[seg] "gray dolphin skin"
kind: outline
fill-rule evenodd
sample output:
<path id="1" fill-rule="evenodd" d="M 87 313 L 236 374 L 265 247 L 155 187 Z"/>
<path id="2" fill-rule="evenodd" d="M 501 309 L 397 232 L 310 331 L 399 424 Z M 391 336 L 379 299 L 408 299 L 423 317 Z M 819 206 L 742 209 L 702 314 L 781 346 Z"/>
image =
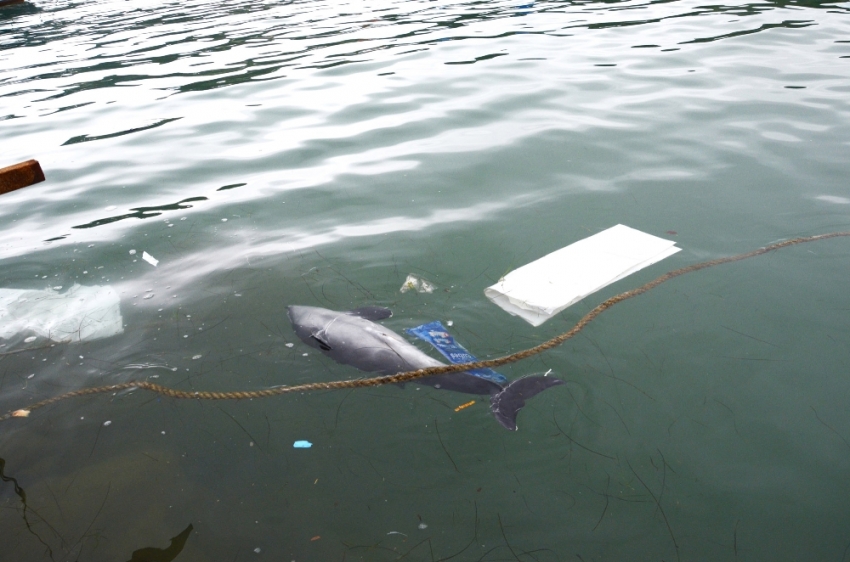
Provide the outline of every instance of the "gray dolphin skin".
<path id="1" fill-rule="evenodd" d="M 295 332 L 303 342 L 342 364 L 349 365 L 366 372 L 388 375 L 446 364 L 427 355 L 388 328 L 379 325 L 375 321 L 388 318 L 393 314 L 388 308 L 373 306 L 342 312 L 319 307 L 301 306 L 288 306 L 287 311 Z M 530 376 L 519 379 L 504 386 L 490 380 L 464 372 L 420 378 L 416 382 L 439 389 L 491 397 L 491 411 L 500 424 L 510 430 L 517 430 L 516 416 L 527 400 L 547 389 L 564 383 L 559 378 L 543 376 Z"/>

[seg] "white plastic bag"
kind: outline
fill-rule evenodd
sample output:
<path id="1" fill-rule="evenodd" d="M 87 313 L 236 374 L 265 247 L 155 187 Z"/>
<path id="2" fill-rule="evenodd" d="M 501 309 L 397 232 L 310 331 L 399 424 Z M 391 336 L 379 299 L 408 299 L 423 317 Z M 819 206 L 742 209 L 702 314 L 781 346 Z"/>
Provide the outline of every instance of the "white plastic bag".
<path id="1" fill-rule="evenodd" d="M 535 326 L 539 326 L 554 315 L 596 291 L 643 268 L 655 263 L 679 251 L 674 242 L 641 232 L 623 225 L 617 225 L 590 237 L 581 240 L 510 272 L 497 283 L 485 290 L 485 295 L 496 304 L 511 314 L 519 316 Z"/>
<path id="2" fill-rule="evenodd" d="M 120 297 L 111 286 L 81 286 L 76 284 L 63 293 L 52 290 L 0 289 L 0 338 L 8 339 L 24 331 L 31 331 L 57 342 L 76 342 L 93 340 L 123 333 L 123 322 L 119 307 Z"/>

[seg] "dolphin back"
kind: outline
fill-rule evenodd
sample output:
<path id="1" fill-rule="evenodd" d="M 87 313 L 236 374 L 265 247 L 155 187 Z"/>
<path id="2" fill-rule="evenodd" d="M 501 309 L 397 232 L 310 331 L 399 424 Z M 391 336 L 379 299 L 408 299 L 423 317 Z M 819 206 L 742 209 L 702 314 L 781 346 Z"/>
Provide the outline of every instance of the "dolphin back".
<path id="1" fill-rule="evenodd" d="M 563 381 L 554 377 L 536 375 L 522 378 L 511 383 L 500 392 L 491 397 L 491 411 L 496 419 L 503 427 L 513 431 L 517 430 L 516 418 L 519 412 L 525 405 L 528 399 L 551 387 L 563 384 Z"/>

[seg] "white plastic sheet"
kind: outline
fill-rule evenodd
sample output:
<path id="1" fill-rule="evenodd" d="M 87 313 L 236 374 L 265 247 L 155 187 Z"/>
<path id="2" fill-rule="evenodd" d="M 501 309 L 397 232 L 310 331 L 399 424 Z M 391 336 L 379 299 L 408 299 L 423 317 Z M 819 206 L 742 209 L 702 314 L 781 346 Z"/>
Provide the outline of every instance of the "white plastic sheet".
<path id="1" fill-rule="evenodd" d="M 77 342 L 99 339 L 123 333 L 123 322 L 119 306 L 120 300 L 119 296 L 111 286 L 81 286 L 76 284 L 63 293 L 52 290 L 0 289 L 0 338 L 9 339 L 22 332 L 30 331 L 57 342 Z"/>
<path id="2" fill-rule="evenodd" d="M 679 251 L 674 242 L 650 235 L 623 225 L 617 225 L 606 230 L 556 251 L 511 272 L 494 285 L 485 290 L 485 295 L 496 304 L 513 315 L 519 316 L 537 327 L 556 314 L 594 292 L 643 268 L 655 263 Z"/>

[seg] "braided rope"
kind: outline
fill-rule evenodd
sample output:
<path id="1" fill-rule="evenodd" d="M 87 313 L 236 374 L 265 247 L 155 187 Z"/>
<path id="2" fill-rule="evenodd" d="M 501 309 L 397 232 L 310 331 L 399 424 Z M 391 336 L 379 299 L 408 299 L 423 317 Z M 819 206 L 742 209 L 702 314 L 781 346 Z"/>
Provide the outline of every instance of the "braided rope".
<path id="1" fill-rule="evenodd" d="M 146 381 L 137 381 L 77 390 L 40 401 L 19 410 L 11 411 L 0 417 L 0 422 L 14 417 L 27 417 L 31 411 L 74 397 L 112 392 L 128 389 L 143 389 L 165 396 L 178 399 L 221 400 L 233 400 L 261 398 L 291 393 L 369 387 L 406 382 L 424 377 L 485 368 L 495 368 L 527 358 L 558 346 L 573 337 L 604 311 L 616 304 L 644 293 L 673 278 L 718 265 L 734 262 L 754 257 L 789 246 L 833 238 L 850 236 L 850 230 L 805 237 L 800 237 L 773 244 L 745 253 L 690 265 L 667 273 L 639 287 L 616 295 L 602 302 L 580 319 L 570 330 L 536 346 L 505 356 L 489 360 L 433 367 L 378 377 L 327 382 L 319 382 L 250 391 L 217 392 L 205 391 L 182 391 Z"/>

